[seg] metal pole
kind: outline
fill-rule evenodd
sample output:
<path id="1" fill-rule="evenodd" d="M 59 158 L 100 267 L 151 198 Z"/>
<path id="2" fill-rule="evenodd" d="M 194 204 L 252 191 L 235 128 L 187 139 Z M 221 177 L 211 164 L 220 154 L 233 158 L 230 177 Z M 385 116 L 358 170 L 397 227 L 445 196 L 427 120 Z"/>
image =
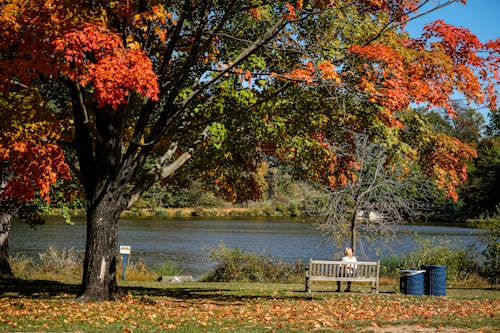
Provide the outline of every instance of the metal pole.
<path id="1" fill-rule="evenodd" d="M 122 273 L 122 280 L 126 280 L 125 277 L 125 268 L 127 264 L 127 254 L 123 254 L 123 258 Z"/>

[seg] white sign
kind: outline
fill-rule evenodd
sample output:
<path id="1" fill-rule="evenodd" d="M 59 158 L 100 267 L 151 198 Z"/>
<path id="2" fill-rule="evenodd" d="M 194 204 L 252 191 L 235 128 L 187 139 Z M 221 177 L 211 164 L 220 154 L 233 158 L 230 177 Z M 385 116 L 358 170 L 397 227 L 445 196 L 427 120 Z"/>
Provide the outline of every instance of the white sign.
<path id="1" fill-rule="evenodd" d="M 120 248 L 120 254 L 130 254 L 131 252 L 131 246 L 127 246 L 121 245 Z"/>

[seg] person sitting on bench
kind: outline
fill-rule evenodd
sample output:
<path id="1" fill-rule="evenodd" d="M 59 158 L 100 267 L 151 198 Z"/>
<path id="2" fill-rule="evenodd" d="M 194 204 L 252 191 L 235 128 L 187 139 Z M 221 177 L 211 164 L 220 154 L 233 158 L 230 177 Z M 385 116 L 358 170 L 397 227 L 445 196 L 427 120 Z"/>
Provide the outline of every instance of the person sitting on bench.
<path id="1" fill-rule="evenodd" d="M 344 256 L 341 261 L 348 262 L 357 262 L 356 258 L 353 254 L 353 252 L 352 248 L 347 247 L 344 251 Z M 354 267 L 350 267 L 350 265 L 348 265 L 346 274 L 352 274 Z M 347 289 L 345 289 L 345 292 L 350 292 L 351 282 L 352 281 L 347 281 Z M 341 281 L 337 281 L 337 288 L 336 292 L 340 292 L 341 285 Z"/>

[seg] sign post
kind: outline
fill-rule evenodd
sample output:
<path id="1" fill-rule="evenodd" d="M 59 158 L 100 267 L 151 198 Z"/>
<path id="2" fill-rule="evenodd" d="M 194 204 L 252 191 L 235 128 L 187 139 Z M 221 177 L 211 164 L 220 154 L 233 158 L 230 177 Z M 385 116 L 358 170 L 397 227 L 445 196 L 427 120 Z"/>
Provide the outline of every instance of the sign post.
<path id="1" fill-rule="evenodd" d="M 130 255 L 131 251 L 131 246 L 127 246 L 121 245 L 120 248 L 120 255 L 121 253 L 123 257 L 122 272 L 122 280 L 125 280 L 125 270 L 127 263 L 127 256 Z"/>

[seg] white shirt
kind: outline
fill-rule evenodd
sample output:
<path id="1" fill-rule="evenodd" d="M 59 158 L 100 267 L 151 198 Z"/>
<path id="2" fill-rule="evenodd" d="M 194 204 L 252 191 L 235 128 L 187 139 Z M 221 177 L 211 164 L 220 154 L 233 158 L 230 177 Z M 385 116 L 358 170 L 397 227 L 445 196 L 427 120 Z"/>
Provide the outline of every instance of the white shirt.
<path id="1" fill-rule="evenodd" d="M 357 265 L 347 265 L 346 269 L 347 267 L 346 273 L 349 275 L 353 274 L 355 269 L 357 268 Z M 352 257 L 344 256 L 342 259 L 342 261 L 347 262 L 357 262 L 356 256 L 355 258 L 354 256 Z"/>
<path id="2" fill-rule="evenodd" d="M 344 256 L 342 259 L 342 261 L 351 262 L 357 262 L 356 256 L 355 258 L 354 256 L 352 257 Z"/>

